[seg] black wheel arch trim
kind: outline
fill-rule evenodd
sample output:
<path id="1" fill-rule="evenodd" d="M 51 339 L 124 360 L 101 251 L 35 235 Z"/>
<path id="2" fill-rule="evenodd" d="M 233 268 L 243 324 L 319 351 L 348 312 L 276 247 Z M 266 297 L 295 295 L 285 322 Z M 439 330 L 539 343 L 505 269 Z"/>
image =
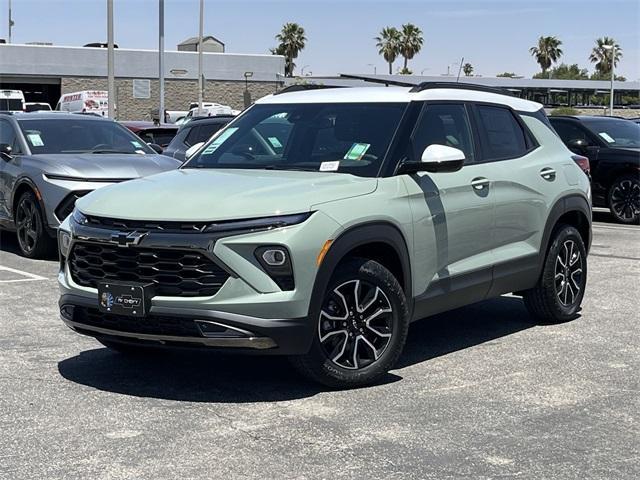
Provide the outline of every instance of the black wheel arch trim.
<path id="1" fill-rule="evenodd" d="M 354 226 L 344 231 L 333 241 L 318 270 L 315 279 L 309 306 L 309 318 L 313 318 L 314 309 L 319 307 L 327 287 L 336 268 L 349 252 L 357 248 L 368 244 L 381 243 L 385 244 L 394 250 L 400 260 L 403 276 L 402 281 L 409 305 L 412 306 L 412 278 L 409 251 L 404 236 L 398 228 L 390 222 L 382 221 L 375 221 Z"/>
<path id="2" fill-rule="evenodd" d="M 540 247 L 540 253 L 538 263 L 538 276 L 542 270 L 553 231 L 559 220 L 564 215 L 571 212 L 577 212 L 583 215 L 588 223 L 589 230 L 587 242 L 585 242 L 585 250 L 589 252 L 592 239 L 591 222 L 592 224 L 592 211 L 588 200 L 585 196 L 578 194 L 572 194 L 558 199 L 551 209 L 546 222 Z"/>
<path id="3" fill-rule="evenodd" d="M 11 196 L 11 206 L 10 211 L 11 217 L 9 220 L 15 230 L 16 227 L 15 222 L 15 213 L 19 199 L 17 195 L 22 186 L 27 185 L 34 194 L 35 196 L 43 216 L 43 222 L 44 230 L 51 238 L 56 238 L 56 229 L 49 226 L 45 204 L 41 193 L 35 182 L 30 178 L 26 176 L 23 176 L 16 181 Z"/>

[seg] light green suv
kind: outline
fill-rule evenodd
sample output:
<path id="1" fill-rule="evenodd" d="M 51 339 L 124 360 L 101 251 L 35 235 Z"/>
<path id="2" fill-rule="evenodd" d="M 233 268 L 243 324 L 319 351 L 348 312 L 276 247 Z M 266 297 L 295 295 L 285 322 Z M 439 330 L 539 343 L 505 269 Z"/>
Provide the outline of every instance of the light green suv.
<path id="1" fill-rule="evenodd" d="M 289 355 L 294 365 L 309 377 L 335 388 L 371 383 L 392 368 L 402 351 L 411 321 L 510 292 L 521 296 L 534 319 L 556 323 L 577 317 L 584 293 L 591 231 L 590 182 L 550 126 L 539 104 L 467 84 L 422 84 L 413 88 L 343 88 L 289 91 L 263 98 L 210 140 L 181 169 L 100 189 L 79 200 L 75 211 L 59 228 L 61 309 L 62 320 L 75 331 L 92 336 L 115 351 L 136 352 L 158 346 L 225 348 L 236 352 Z"/>

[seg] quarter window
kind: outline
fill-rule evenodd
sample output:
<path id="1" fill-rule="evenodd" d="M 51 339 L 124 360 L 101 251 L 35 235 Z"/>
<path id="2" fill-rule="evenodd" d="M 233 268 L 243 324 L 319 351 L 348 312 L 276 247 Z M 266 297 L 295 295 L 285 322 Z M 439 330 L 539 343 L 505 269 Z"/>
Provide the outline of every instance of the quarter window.
<path id="1" fill-rule="evenodd" d="M 522 127 L 509 109 L 500 107 L 482 105 L 477 107 L 481 129 L 484 134 L 482 140 L 485 160 L 498 160 L 518 157 L 526 154 L 528 150 L 526 137 Z"/>
<path id="2" fill-rule="evenodd" d="M 453 147 L 463 151 L 466 159 L 466 163 L 474 162 L 474 154 L 473 141 L 465 106 L 458 104 L 432 104 L 425 107 L 412 136 L 413 158 L 419 161 L 426 147 L 435 144 Z"/>

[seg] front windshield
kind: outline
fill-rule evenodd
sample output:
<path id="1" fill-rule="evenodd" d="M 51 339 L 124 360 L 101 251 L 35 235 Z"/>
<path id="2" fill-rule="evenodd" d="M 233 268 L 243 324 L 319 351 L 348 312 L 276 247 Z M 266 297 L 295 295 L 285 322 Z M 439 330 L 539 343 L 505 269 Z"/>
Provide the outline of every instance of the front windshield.
<path id="1" fill-rule="evenodd" d="M 211 139 L 183 168 L 224 168 L 302 170 L 349 173 L 365 177 L 376 177 L 407 104 L 385 103 L 368 104 L 364 103 L 343 104 L 302 104 L 256 105 Z"/>
<path id="2" fill-rule="evenodd" d="M 640 147 L 640 125 L 628 120 L 607 119 L 609 120 L 594 120 L 587 123 L 588 127 L 611 147 Z"/>
<path id="3" fill-rule="evenodd" d="M 128 130 L 115 122 L 100 119 L 78 118 L 50 118 L 46 119 L 20 119 L 18 122 L 32 153 L 37 154 L 62 154 L 83 153 L 104 154 L 113 153 L 124 154 L 155 153 L 143 141 Z"/>

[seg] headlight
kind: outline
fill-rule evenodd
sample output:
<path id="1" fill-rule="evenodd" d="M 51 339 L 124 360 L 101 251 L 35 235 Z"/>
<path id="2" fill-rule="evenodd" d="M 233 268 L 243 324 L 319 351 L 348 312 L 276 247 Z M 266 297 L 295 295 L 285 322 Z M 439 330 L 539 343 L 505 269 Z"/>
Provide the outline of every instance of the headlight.
<path id="1" fill-rule="evenodd" d="M 313 212 L 307 212 L 305 213 L 279 216 L 267 217 L 255 219 L 241 220 L 225 221 L 209 224 L 203 231 L 213 233 L 217 233 L 233 231 L 248 231 L 246 232 L 267 230 L 300 224 L 307 220 L 311 216 Z"/>
<path id="2" fill-rule="evenodd" d="M 67 258 L 69 254 L 71 243 L 71 234 L 68 232 L 59 229 L 58 236 L 58 242 L 59 250 L 61 254 L 64 258 Z"/>
<path id="3" fill-rule="evenodd" d="M 75 208 L 72 213 L 72 217 L 75 222 L 81 225 L 88 223 L 88 221 L 87 217 L 83 214 L 76 208 Z"/>

